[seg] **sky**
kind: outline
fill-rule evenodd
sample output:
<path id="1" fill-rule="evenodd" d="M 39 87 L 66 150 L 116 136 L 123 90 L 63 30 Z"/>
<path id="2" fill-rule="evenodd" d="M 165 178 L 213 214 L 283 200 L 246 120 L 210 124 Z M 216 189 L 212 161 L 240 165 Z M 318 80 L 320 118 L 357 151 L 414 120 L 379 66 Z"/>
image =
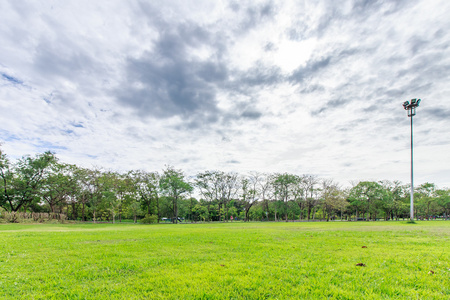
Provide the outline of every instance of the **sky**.
<path id="1" fill-rule="evenodd" d="M 13 159 L 50 150 L 63 162 L 85 167 L 98 167 L 121 172 L 132 170 L 162 171 L 169 164 L 191 176 L 206 170 L 219 170 L 244 174 L 252 171 L 308 174 L 337 181 L 345 186 L 360 180 L 399 180 L 406 184 L 410 182 L 410 119 L 401 104 L 413 98 L 423 99 L 414 118 L 414 185 L 431 182 L 442 188 L 450 186 L 450 109 L 447 105 L 450 92 L 450 0 L 349 1 L 318 0 L 314 1 L 142 1 L 96 0 L 40 1 L 2 0 L 0 5 L 0 141 L 3 151 Z"/>

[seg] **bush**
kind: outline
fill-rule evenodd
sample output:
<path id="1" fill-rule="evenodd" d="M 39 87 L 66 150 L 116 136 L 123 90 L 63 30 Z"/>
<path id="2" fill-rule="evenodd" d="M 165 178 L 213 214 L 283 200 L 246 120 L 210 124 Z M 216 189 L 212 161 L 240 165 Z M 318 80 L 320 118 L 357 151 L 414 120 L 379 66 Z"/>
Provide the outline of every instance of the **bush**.
<path id="1" fill-rule="evenodd" d="M 22 218 L 20 213 L 16 212 L 6 212 L 5 215 L 5 220 L 10 223 L 19 223 L 23 221 L 23 218 Z"/>
<path id="2" fill-rule="evenodd" d="M 0 223 L 50 223 L 63 223 L 67 220 L 67 216 L 65 214 L 53 213 L 40 213 L 30 212 L 32 213 L 24 212 L 13 212 L 1 211 L 0 216 Z"/>
<path id="3" fill-rule="evenodd" d="M 152 215 L 146 214 L 144 218 L 140 220 L 140 223 L 144 224 L 148 224 L 157 223 L 158 218 L 157 215 Z"/>

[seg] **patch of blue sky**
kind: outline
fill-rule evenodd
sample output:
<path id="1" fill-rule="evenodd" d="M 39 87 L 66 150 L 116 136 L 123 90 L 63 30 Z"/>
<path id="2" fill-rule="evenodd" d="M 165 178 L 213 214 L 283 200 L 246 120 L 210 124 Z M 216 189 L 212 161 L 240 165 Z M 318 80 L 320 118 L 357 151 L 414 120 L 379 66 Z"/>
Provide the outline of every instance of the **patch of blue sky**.
<path id="1" fill-rule="evenodd" d="M 84 126 L 80 123 L 72 123 L 71 125 L 74 127 L 80 128 L 84 128 Z"/>
<path id="2" fill-rule="evenodd" d="M 45 151 L 50 150 L 67 150 L 67 147 L 56 145 L 51 143 L 51 142 L 44 141 L 40 141 L 36 144 L 34 144 L 34 146 L 40 149 Z"/>
<path id="3" fill-rule="evenodd" d="M 9 132 L 4 130 L 0 130 L 0 141 L 4 141 L 8 142 L 9 141 L 15 141 L 20 140 L 20 138 L 14 134 L 12 134 Z"/>
<path id="4" fill-rule="evenodd" d="M 44 97 L 43 96 L 43 100 L 48 104 L 51 104 L 53 100 L 53 92 L 48 95 Z"/>
<path id="5" fill-rule="evenodd" d="M 69 135 L 74 133 L 74 131 L 72 130 L 62 130 L 63 133 Z"/>
<path id="6" fill-rule="evenodd" d="M 4 73 L 1 73 L 3 79 L 4 79 L 14 84 L 18 84 L 23 85 L 23 81 L 19 80 L 19 79 Z"/>

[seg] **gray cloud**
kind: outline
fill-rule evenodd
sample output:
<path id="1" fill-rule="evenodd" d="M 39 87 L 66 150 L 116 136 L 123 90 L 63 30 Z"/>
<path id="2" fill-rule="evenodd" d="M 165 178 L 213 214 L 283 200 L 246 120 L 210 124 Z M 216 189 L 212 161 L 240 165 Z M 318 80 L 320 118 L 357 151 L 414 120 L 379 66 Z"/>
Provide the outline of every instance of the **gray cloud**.
<path id="1" fill-rule="evenodd" d="M 258 89 L 263 87 L 274 86 L 286 80 L 285 76 L 281 72 L 280 68 L 276 66 L 266 66 L 259 62 L 252 67 L 247 70 L 239 72 L 234 72 L 236 79 L 228 85 L 228 89 L 232 91 L 239 91 L 245 94 L 252 92 L 255 88 L 259 88 Z"/>
<path id="2" fill-rule="evenodd" d="M 358 119 L 347 121 L 342 125 L 337 126 L 335 129 L 338 131 L 344 132 L 348 132 L 353 130 L 356 128 L 360 128 L 358 127 L 362 124 L 366 124 L 370 121 L 366 118 L 358 118 Z"/>
<path id="3" fill-rule="evenodd" d="M 127 86 L 122 90 L 118 90 L 119 102 L 125 105 L 135 107 L 140 115 L 150 115 L 160 118 L 170 117 L 174 115 L 190 116 L 193 113 L 205 111 L 213 112 L 217 110 L 215 100 L 216 93 L 214 87 L 209 85 L 195 70 L 197 65 L 190 62 L 176 61 L 161 64 L 152 59 L 152 53 L 138 59 L 129 59 L 127 69 Z"/>
<path id="4" fill-rule="evenodd" d="M 170 24 L 155 15 L 154 8 L 146 4 L 140 4 L 150 25 L 159 32 L 159 36 L 153 45 L 153 49 L 138 57 L 128 57 L 126 63 L 126 78 L 119 88 L 113 91 L 118 102 L 122 105 L 134 108 L 141 117 L 150 116 L 157 118 L 168 118 L 174 116 L 182 116 L 186 123 L 175 127 L 180 128 L 196 129 L 208 124 L 217 122 L 221 120 L 227 122 L 231 120 L 246 119 L 254 120 L 261 117 L 262 113 L 254 109 L 243 109 L 239 107 L 232 107 L 229 112 L 225 112 L 217 107 L 217 95 L 220 90 L 234 93 L 250 94 L 252 89 L 276 84 L 282 81 L 283 77 L 278 67 L 268 66 L 258 63 L 251 69 L 244 71 L 230 70 L 222 55 L 227 51 L 222 34 L 186 21 L 179 24 Z M 248 8 L 247 12 L 253 16 L 253 21 L 270 17 L 274 13 L 274 9 L 270 3 L 256 8 Z M 204 60 L 190 55 L 193 50 L 200 48 L 206 46 L 213 50 L 212 56 Z M 236 79 L 232 81 L 228 80 L 231 72 Z"/>
<path id="5" fill-rule="evenodd" d="M 82 52 L 76 52 L 70 44 L 65 46 L 72 49 L 68 51 L 63 51 L 54 47 L 55 44 L 45 40 L 36 48 L 36 54 L 34 58 L 34 63 L 37 72 L 45 77 L 58 77 L 71 78 L 81 76 L 81 75 L 90 73 L 93 62 L 89 56 Z M 60 43 L 64 45 L 64 41 L 59 41 L 55 43 Z"/>
<path id="6" fill-rule="evenodd" d="M 310 84 L 300 90 L 300 93 L 307 94 L 311 94 L 317 92 L 321 92 L 325 91 L 325 87 L 323 85 L 317 84 Z"/>
<path id="7" fill-rule="evenodd" d="M 320 115 L 330 109 L 334 109 L 342 107 L 349 103 L 350 101 L 349 99 L 345 99 L 341 98 L 342 99 L 335 99 L 331 100 L 324 104 L 321 108 L 311 111 L 311 115 L 314 116 Z"/>
<path id="8" fill-rule="evenodd" d="M 258 5 L 251 6 L 246 8 L 245 12 L 245 16 L 242 20 L 238 27 L 240 32 L 240 33 L 245 32 L 256 27 L 261 23 L 269 20 L 273 18 L 276 14 L 276 9 L 273 3 L 271 1 Z M 236 12 L 240 10 L 240 6 L 234 6 Z"/>
<path id="9" fill-rule="evenodd" d="M 450 109 L 441 107 L 437 108 L 425 108 L 427 107 L 423 108 L 423 113 L 429 115 L 434 120 L 449 120 L 450 116 Z"/>
<path id="10" fill-rule="evenodd" d="M 209 117 L 219 112 L 216 106 L 216 84 L 227 79 L 227 68 L 222 62 L 215 60 L 203 61 L 199 59 L 189 59 L 189 47 L 198 47 L 212 43 L 212 37 L 207 31 L 193 24 L 182 24 L 176 27 L 160 28 L 160 36 L 152 52 L 147 52 L 140 57 L 136 58 L 129 57 L 126 64 L 127 75 L 124 87 L 120 87 L 116 92 L 119 103 L 135 108 L 141 116 L 149 115 L 159 118 L 165 118 L 177 115 L 190 118 L 197 118 L 207 116 L 203 121 L 214 121 L 215 117 Z"/>
<path id="11" fill-rule="evenodd" d="M 332 57 L 324 57 L 326 58 L 321 58 L 316 60 L 312 60 L 308 61 L 305 67 L 301 67 L 294 71 L 290 77 L 291 78 L 289 78 L 292 83 L 300 83 L 309 78 L 315 75 L 320 71 L 324 69 L 330 64 L 331 58 Z"/>
<path id="12" fill-rule="evenodd" d="M 224 163 L 231 164 L 240 164 L 240 162 L 236 160 L 229 160 Z"/>
<path id="13" fill-rule="evenodd" d="M 258 111 L 254 110 L 248 110 L 243 112 L 239 115 L 243 118 L 252 119 L 259 119 L 262 115 L 262 113 Z"/>
<path id="14" fill-rule="evenodd" d="M 277 48 L 275 44 L 270 42 L 268 43 L 264 46 L 264 51 L 269 52 L 275 51 Z"/>
<path id="15" fill-rule="evenodd" d="M 352 24 L 364 24 L 371 16 L 378 15 L 381 17 L 398 12 L 410 6 L 414 5 L 417 1 L 398 0 L 394 1 L 372 0 L 356 0 L 352 1 L 352 7 L 350 11 L 346 12 L 344 10 L 345 5 L 342 5 L 342 2 L 328 0 L 326 1 L 321 1 L 323 11 L 321 14 L 317 23 L 310 23 L 308 19 L 298 18 L 303 21 L 295 23 L 295 25 L 288 30 L 288 35 L 290 39 L 297 40 L 301 40 L 313 36 L 321 38 L 325 36 L 329 29 L 334 26 L 338 26 L 343 29 L 342 26 L 352 26 Z"/>

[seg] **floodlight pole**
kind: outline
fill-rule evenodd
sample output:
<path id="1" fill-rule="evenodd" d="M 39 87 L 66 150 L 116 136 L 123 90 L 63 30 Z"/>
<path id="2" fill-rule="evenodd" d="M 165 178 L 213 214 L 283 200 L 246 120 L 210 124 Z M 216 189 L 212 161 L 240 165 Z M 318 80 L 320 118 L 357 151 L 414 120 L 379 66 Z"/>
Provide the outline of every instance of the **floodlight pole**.
<path id="1" fill-rule="evenodd" d="M 414 117 L 413 113 L 410 117 L 411 119 L 411 181 L 410 200 L 410 220 L 413 221 L 414 221 L 414 193 L 413 174 L 413 115 Z"/>
<path id="2" fill-rule="evenodd" d="M 411 182 L 410 201 L 410 220 L 414 222 L 414 193 L 413 172 L 413 117 L 415 114 L 415 110 L 417 106 L 418 108 L 420 101 L 421 103 L 421 99 L 411 99 L 411 103 L 408 102 L 410 101 L 405 101 L 403 104 L 404 109 L 408 111 L 408 117 L 412 118 L 411 119 Z"/>

